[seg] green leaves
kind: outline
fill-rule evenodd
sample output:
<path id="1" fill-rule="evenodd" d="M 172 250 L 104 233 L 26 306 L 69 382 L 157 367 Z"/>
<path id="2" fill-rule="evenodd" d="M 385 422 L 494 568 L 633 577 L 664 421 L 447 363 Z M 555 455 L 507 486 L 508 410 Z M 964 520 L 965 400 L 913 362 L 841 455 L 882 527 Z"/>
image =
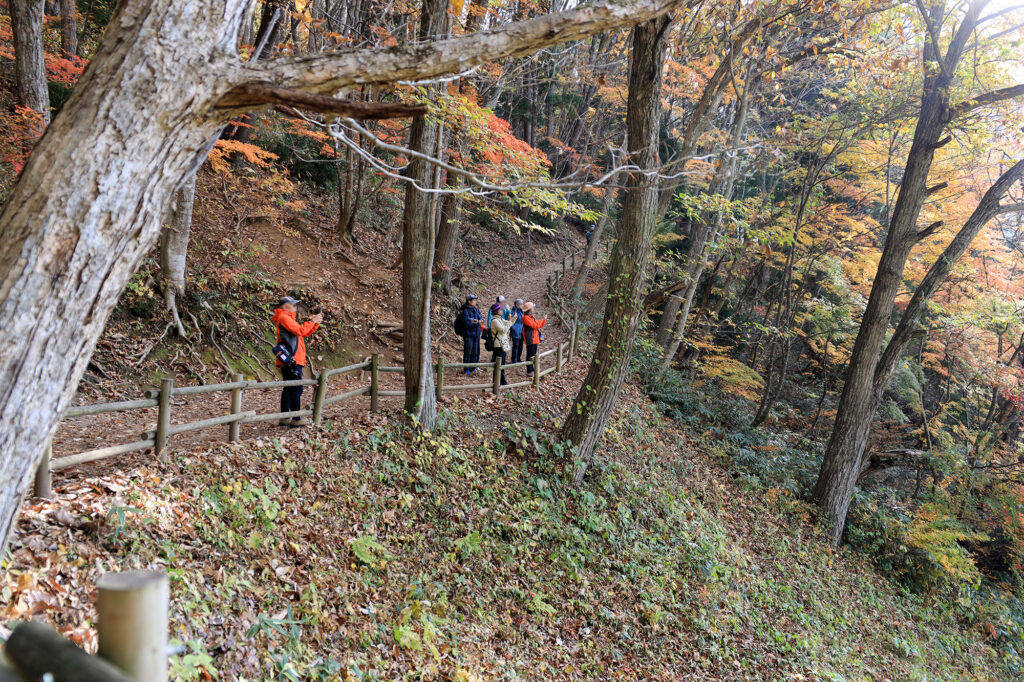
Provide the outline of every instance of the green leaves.
<path id="1" fill-rule="evenodd" d="M 360 563 L 369 566 L 390 560 L 392 556 L 383 545 L 378 542 L 375 537 L 369 536 L 361 536 L 352 543 L 352 552 Z"/>

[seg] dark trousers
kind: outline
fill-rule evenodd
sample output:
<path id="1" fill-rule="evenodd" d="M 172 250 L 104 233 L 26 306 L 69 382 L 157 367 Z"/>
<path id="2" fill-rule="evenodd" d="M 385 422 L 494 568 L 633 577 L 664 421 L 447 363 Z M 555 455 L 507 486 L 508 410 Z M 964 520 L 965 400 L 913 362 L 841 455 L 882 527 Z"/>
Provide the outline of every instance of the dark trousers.
<path id="1" fill-rule="evenodd" d="M 524 342 L 523 336 L 518 338 L 511 338 L 511 342 L 512 346 L 511 351 L 511 359 L 509 364 L 514 364 L 522 361 L 523 342 Z"/>
<path id="2" fill-rule="evenodd" d="M 303 386 L 296 386 L 292 387 L 285 387 L 282 391 L 280 405 L 280 412 L 291 412 L 300 410 L 301 397 L 303 392 Z M 282 377 L 283 380 L 298 380 L 303 378 L 303 365 L 291 364 L 281 367 Z M 298 419 L 301 417 L 293 417 L 293 419 Z"/>
<path id="3" fill-rule="evenodd" d="M 526 343 L 526 361 L 531 361 L 537 353 L 538 348 L 539 344 L 532 344 Z M 527 373 L 533 375 L 533 364 L 527 367 Z"/>
<path id="4" fill-rule="evenodd" d="M 475 334 L 467 335 L 463 337 L 464 342 L 463 363 L 475 363 L 479 362 L 480 352 L 480 339 L 479 332 Z"/>
<path id="5" fill-rule="evenodd" d="M 502 363 L 503 367 L 507 362 L 506 352 L 499 347 L 497 350 L 493 351 L 492 358 L 492 362 L 496 362 L 498 358 L 501 358 Z M 501 370 L 500 385 L 505 385 L 509 382 L 507 382 L 504 369 Z"/>

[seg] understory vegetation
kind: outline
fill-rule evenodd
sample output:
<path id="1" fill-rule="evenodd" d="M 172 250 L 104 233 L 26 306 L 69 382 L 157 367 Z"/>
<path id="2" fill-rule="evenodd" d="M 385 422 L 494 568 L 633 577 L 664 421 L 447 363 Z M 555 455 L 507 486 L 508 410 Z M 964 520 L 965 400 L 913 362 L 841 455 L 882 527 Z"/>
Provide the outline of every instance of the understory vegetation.
<path id="1" fill-rule="evenodd" d="M 149 467 L 88 479 L 71 507 L 73 538 L 48 554 L 36 549 L 67 530 L 47 503 L 31 514 L 8 571 L 10 608 L 45 609 L 31 591 L 51 592 L 42 576 L 55 573 L 82 600 L 57 617 L 69 623 L 89 616 L 86 582 L 93 571 L 164 565 L 172 579 L 173 635 L 185 648 L 172 669 L 177 679 L 490 679 L 676 679 L 698 677 L 737 679 L 985 678 L 1013 670 L 961 605 L 890 583 L 854 552 L 829 548 L 806 506 L 777 482 L 724 459 L 725 454 L 754 443 L 723 443 L 704 456 L 704 443 L 719 441 L 711 432 L 693 437 L 658 415 L 644 398 L 631 394 L 610 425 L 607 448 L 582 487 L 573 487 L 564 451 L 544 435 L 555 423 L 515 395 L 483 409 L 457 400 L 436 431 L 414 434 L 398 424 L 333 424 L 318 437 L 272 439 L 180 455 L 167 470 Z M 500 413 L 520 414 L 519 424 L 500 421 Z M 743 476 L 724 476 L 723 465 Z"/>
<path id="2" fill-rule="evenodd" d="M 1021 577 L 1018 519 L 1009 514 L 1020 503 L 1013 489 L 1000 488 L 1000 481 L 956 467 L 956 461 L 947 461 L 941 484 L 920 485 L 921 473 L 904 472 L 913 493 L 911 505 L 887 481 L 865 481 L 856 493 L 845 535 L 850 548 L 868 560 L 909 598 L 932 602 L 944 614 L 988 635 L 1013 674 L 1024 672 L 1024 606 L 1018 597 Z M 684 370 L 663 371 L 659 366 L 660 347 L 651 341 L 640 345 L 633 362 L 639 379 L 659 411 L 693 435 L 694 443 L 728 471 L 734 483 L 805 520 L 817 517 L 809 512 L 810 492 L 822 460 L 826 430 L 817 428 L 818 418 L 813 416 L 814 396 L 806 394 L 793 398 L 793 404 L 806 406 L 807 412 L 791 406 L 792 414 L 769 426 L 753 426 L 756 394 L 748 391 L 759 378 L 744 365 L 717 357 Z M 1000 495 L 1008 508 L 999 510 Z M 943 462 L 932 462 L 931 467 L 943 467 Z"/>

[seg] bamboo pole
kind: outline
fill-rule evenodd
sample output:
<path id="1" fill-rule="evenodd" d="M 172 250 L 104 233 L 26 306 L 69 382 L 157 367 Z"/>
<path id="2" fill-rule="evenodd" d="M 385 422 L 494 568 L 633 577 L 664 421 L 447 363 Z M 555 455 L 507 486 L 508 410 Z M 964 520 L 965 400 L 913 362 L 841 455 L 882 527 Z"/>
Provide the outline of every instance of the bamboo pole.
<path id="1" fill-rule="evenodd" d="M 155 443 L 154 449 L 161 462 L 167 463 L 166 450 L 170 426 L 171 408 L 171 400 L 174 387 L 174 377 L 165 377 L 161 379 L 160 393 L 158 398 L 159 404 Z"/>
<path id="2" fill-rule="evenodd" d="M 321 425 L 325 398 L 328 388 L 328 382 L 329 376 L 326 370 L 322 369 L 317 378 L 317 388 L 314 396 L 313 417 L 313 425 L 318 428 Z"/>
<path id="3" fill-rule="evenodd" d="M 42 458 L 36 470 L 34 482 L 34 493 L 35 497 L 48 499 L 52 497 L 52 482 L 50 464 L 52 456 L 52 444 L 48 443 L 46 447 Z"/>
<path id="4" fill-rule="evenodd" d="M 379 411 L 379 370 L 380 358 L 379 354 L 373 354 L 371 358 L 371 363 L 370 367 L 371 373 L 371 385 L 370 389 L 371 411 L 375 412 Z"/>
<path id="5" fill-rule="evenodd" d="M 238 387 L 231 390 L 231 414 L 237 414 L 241 412 L 242 404 L 242 388 Z M 229 442 L 236 442 L 240 440 L 240 433 L 241 421 L 232 421 L 229 426 Z M 235 383 L 241 382 L 244 378 L 242 374 L 235 373 L 232 377 Z"/>
<path id="6" fill-rule="evenodd" d="M 165 573 L 151 571 L 133 571 L 122 573 L 108 573 L 98 580 L 97 614 L 98 653 L 121 669 L 135 682 L 166 682 L 168 669 L 167 652 L 168 630 L 169 584 Z"/>

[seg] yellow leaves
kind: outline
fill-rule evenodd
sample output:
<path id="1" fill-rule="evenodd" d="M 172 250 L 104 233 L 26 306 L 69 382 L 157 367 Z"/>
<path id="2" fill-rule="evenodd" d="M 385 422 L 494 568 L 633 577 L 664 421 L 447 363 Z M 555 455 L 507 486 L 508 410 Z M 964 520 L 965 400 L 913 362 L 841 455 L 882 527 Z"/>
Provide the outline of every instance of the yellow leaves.
<path id="1" fill-rule="evenodd" d="M 460 17 L 463 11 L 465 0 L 452 0 L 451 5 L 452 14 L 457 17 Z"/>

